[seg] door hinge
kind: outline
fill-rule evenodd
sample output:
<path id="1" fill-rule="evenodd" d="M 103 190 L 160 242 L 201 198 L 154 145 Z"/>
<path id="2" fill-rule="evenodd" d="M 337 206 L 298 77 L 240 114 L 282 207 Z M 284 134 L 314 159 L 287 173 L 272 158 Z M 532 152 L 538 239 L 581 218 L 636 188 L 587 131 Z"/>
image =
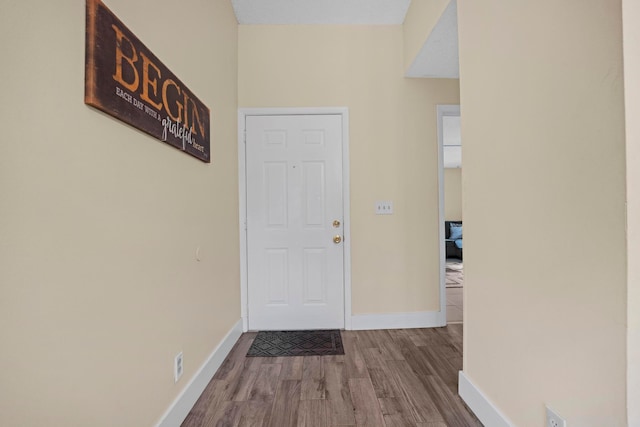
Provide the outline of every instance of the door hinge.
<path id="1" fill-rule="evenodd" d="M 246 144 L 247 136 L 246 130 L 245 129 L 243 139 L 245 144 Z"/>

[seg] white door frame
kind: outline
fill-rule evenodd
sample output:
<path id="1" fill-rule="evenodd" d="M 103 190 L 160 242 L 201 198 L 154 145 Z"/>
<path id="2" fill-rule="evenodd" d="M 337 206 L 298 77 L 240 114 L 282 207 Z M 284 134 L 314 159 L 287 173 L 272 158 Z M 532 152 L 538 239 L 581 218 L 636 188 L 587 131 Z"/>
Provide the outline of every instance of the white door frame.
<path id="1" fill-rule="evenodd" d="M 440 268 L 440 311 L 441 319 L 446 326 L 446 309 L 447 305 L 446 294 L 446 264 L 445 241 L 445 234 L 444 223 L 445 219 L 444 198 L 444 160 L 443 121 L 443 116 L 460 116 L 460 105 L 437 105 L 437 121 L 438 143 L 438 173 L 439 213 L 439 236 Z"/>
<path id="2" fill-rule="evenodd" d="M 238 113 L 238 165 L 239 199 L 240 249 L 240 275 L 241 297 L 241 313 L 244 333 L 248 330 L 248 316 L 247 243 L 247 209 L 246 166 L 246 140 L 245 125 L 247 116 L 300 115 L 342 115 L 342 155 L 343 185 L 343 207 L 344 211 L 343 224 L 344 268 L 344 313 L 345 329 L 350 331 L 352 322 L 351 313 L 351 277 L 350 236 L 350 192 L 349 169 L 349 113 L 347 107 L 322 107 L 320 108 L 239 108 Z"/>

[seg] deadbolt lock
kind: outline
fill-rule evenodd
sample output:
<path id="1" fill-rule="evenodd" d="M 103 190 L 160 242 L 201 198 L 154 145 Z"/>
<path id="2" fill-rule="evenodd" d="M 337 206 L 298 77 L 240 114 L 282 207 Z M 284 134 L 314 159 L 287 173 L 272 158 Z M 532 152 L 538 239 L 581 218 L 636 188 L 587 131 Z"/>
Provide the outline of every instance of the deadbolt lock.
<path id="1" fill-rule="evenodd" d="M 340 227 L 341 224 L 339 220 L 334 220 L 333 223 L 333 227 L 336 228 Z"/>

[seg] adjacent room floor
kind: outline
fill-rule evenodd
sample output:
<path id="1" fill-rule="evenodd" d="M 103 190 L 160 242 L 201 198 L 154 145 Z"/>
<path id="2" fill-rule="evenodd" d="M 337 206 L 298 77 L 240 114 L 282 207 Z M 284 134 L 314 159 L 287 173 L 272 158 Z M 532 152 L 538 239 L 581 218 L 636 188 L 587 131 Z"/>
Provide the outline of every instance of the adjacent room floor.
<path id="1" fill-rule="evenodd" d="M 451 258 L 446 260 L 446 289 L 447 311 L 447 324 L 463 323 L 463 264 L 461 260 Z"/>

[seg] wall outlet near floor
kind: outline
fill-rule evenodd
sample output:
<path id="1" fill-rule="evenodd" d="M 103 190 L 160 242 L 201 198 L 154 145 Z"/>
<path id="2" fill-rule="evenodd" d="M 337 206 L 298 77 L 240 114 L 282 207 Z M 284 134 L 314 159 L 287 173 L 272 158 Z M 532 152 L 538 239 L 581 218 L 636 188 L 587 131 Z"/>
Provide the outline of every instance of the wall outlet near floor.
<path id="1" fill-rule="evenodd" d="M 183 353 L 181 352 L 175 356 L 174 361 L 174 382 L 178 382 L 183 373 Z"/>
<path id="2" fill-rule="evenodd" d="M 566 421 L 562 418 L 552 409 L 548 406 L 546 406 L 546 422 L 545 426 L 548 427 L 566 427 Z"/>
<path id="3" fill-rule="evenodd" d="M 389 215 L 393 214 L 393 202 L 391 201 L 376 201 L 375 204 L 375 214 L 378 215 Z"/>

